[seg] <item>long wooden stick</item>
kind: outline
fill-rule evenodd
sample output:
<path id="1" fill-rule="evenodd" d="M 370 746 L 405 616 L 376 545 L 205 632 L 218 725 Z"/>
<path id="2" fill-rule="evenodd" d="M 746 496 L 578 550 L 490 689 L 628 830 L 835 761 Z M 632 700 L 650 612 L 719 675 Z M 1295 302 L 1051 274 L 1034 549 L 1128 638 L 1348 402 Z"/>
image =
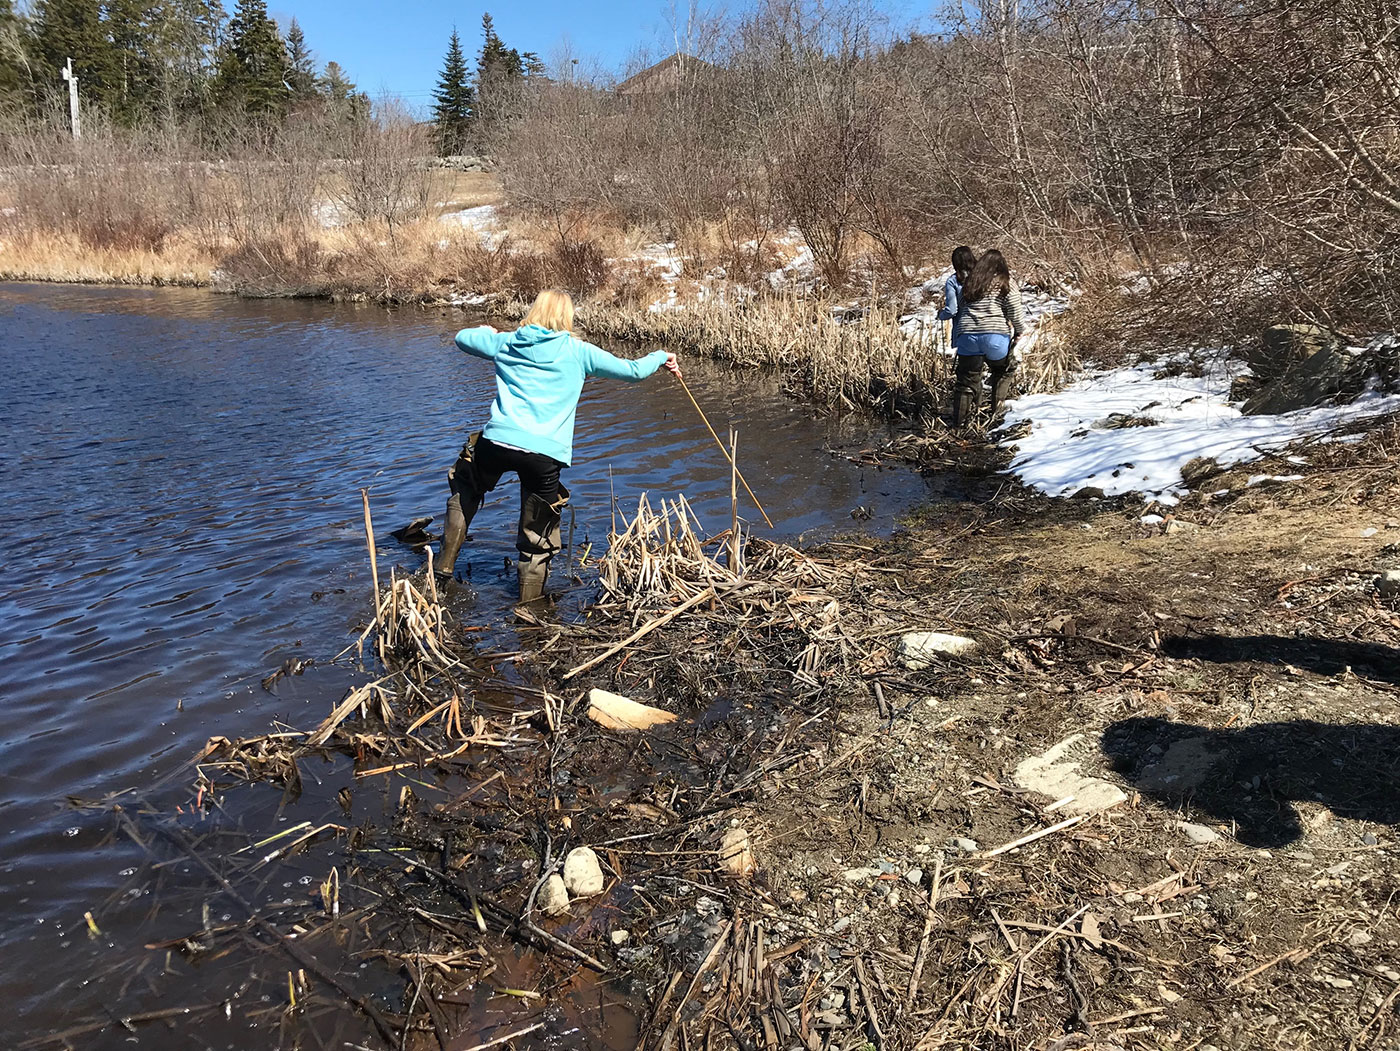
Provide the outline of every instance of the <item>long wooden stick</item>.
<path id="1" fill-rule="evenodd" d="M 725 445 L 716 432 L 702 409 L 691 392 L 683 377 L 676 375 L 684 391 L 704 423 L 709 432 L 754 503 L 756 507 L 770 528 L 776 528 L 746 480 L 738 468 Z"/>

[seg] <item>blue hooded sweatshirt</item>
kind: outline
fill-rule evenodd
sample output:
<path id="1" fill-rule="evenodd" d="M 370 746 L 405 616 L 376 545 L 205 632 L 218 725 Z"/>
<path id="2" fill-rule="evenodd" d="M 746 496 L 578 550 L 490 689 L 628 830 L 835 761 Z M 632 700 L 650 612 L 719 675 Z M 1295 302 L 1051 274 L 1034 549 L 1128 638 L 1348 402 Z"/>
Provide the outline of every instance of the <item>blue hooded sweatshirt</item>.
<path id="1" fill-rule="evenodd" d="M 494 362 L 497 392 L 483 436 L 491 441 L 548 456 L 570 466 L 576 407 L 586 377 L 599 376 L 633 382 L 650 377 L 666 361 L 666 351 L 656 351 L 638 360 L 621 359 L 566 332 L 559 332 L 531 324 L 510 332 L 497 332 L 487 326 L 461 330 L 454 339 L 463 352 Z"/>

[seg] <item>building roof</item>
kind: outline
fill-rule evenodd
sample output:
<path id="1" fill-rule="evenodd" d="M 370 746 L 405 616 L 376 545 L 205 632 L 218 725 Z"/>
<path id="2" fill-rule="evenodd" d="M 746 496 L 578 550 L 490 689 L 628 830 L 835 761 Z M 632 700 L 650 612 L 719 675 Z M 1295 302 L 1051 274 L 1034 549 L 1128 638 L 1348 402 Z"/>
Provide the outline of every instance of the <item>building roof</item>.
<path id="1" fill-rule="evenodd" d="M 616 92 L 625 95 L 650 94 L 666 90 L 674 85 L 688 68 L 708 70 L 713 68 L 712 64 L 692 55 L 677 52 L 628 78 L 616 87 Z"/>

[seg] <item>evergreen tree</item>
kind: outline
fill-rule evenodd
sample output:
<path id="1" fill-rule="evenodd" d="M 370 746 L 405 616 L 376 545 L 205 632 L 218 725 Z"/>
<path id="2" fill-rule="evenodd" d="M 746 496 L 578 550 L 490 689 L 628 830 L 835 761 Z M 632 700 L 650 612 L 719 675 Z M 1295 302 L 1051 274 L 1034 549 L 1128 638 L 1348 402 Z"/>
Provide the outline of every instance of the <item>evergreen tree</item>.
<path id="1" fill-rule="evenodd" d="M 100 104 L 106 100 L 112 77 L 111 47 L 99 0 L 40 0 L 34 12 L 34 44 L 42 68 L 41 73 L 52 85 L 70 57 L 79 81 L 84 104 Z"/>
<path id="2" fill-rule="evenodd" d="M 165 16 L 159 29 L 162 50 L 167 57 L 166 79 L 168 103 L 179 112 L 203 112 L 211 106 L 213 85 L 218 65 L 220 43 L 226 18 L 221 0 L 165 0 Z"/>
<path id="3" fill-rule="evenodd" d="M 482 19 L 483 44 L 478 56 L 476 76 L 476 121 L 483 137 L 488 136 L 492 129 L 518 116 L 522 110 L 522 94 L 528 78 L 543 74 L 544 66 L 537 54 L 507 47 L 495 30 L 492 17 L 488 12 Z"/>
<path id="4" fill-rule="evenodd" d="M 317 92 L 317 80 L 314 57 L 306 42 L 304 34 L 296 19 L 292 17 L 286 38 L 287 56 L 288 65 L 286 78 L 294 100 L 303 101 L 314 97 Z"/>
<path id="5" fill-rule="evenodd" d="M 459 36 L 454 28 L 434 99 L 433 117 L 439 150 L 444 156 L 461 152 L 465 146 L 474 107 L 474 93 L 467 79 L 467 70 Z"/>
<path id="6" fill-rule="evenodd" d="M 368 119 L 370 111 L 370 102 L 368 96 L 357 91 L 356 87 L 338 63 L 330 61 L 326 65 L 318 84 L 319 93 L 332 119 L 348 124 L 360 123 Z"/>
<path id="7" fill-rule="evenodd" d="M 507 78 L 518 78 L 524 76 L 524 66 L 521 54 L 517 50 L 507 48 L 495 30 L 492 16 L 487 12 L 482 19 L 483 44 L 479 53 L 476 78 L 478 87 L 489 82 L 496 77 Z"/>
<path id="8" fill-rule="evenodd" d="M 266 0 L 239 0 L 235 12 L 228 25 L 227 38 L 222 47 L 215 91 L 216 103 L 259 117 L 279 116 L 284 112 L 291 93 L 285 79 L 287 71 L 287 51 L 276 25 L 267 14 Z"/>
<path id="9" fill-rule="evenodd" d="M 12 0 L 0 0 L 0 101 L 10 98 L 21 91 L 30 81 L 30 61 L 22 22 L 14 10 Z"/>
<path id="10" fill-rule="evenodd" d="M 117 118 L 130 124 L 167 110 L 171 56 L 165 52 L 163 28 L 168 14 L 163 0 L 107 0 L 106 24 L 111 46 L 111 81 L 107 93 L 107 100 Z"/>

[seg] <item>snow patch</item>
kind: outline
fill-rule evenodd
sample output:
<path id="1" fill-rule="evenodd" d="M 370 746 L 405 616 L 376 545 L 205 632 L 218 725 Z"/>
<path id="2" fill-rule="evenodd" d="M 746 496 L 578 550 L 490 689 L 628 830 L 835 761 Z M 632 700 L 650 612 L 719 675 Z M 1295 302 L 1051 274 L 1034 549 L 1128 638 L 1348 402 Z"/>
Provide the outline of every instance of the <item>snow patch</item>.
<path id="1" fill-rule="evenodd" d="M 476 233 L 484 245 L 493 249 L 506 237 L 498 218 L 496 205 L 486 204 L 443 214 L 439 218 L 439 223 L 444 226 L 455 227 Z"/>
<path id="2" fill-rule="evenodd" d="M 1207 365 L 1200 376 L 1164 374 L 1163 366 L 1179 369 L 1185 362 L 1173 360 L 1087 373 L 1058 393 L 1026 396 L 1009 403 L 1004 430 L 1029 425 L 1029 434 L 1009 442 L 1017 452 L 1010 468 L 1027 484 L 1052 496 L 1067 496 L 1090 485 L 1110 496 L 1137 491 L 1170 506 L 1187 490 L 1180 473 L 1184 464 L 1204 456 L 1226 466 L 1252 461 L 1275 449 L 1361 421 L 1400 410 L 1400 396 L 1368 392 L 1349 404 L 1318 406 L 1278 415 L 1247 416 L 1227 398 L 1232 379 L 1246 371 L 1240 364 L 1219 360 Z M 1349 436 L 1323 440 L 1352 441 Z"/>

